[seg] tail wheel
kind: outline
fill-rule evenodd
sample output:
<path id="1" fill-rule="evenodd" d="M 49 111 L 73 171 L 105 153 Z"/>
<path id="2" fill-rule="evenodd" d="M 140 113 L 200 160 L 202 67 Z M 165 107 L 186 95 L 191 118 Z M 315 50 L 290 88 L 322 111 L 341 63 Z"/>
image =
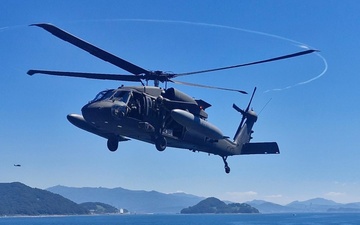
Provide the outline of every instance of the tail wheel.
<path id="1" fill-rule="evenodd" d="M 230 167 L 228 165 L 227 161 L 226 161 L 228 157 L 229 156 L 222 156 L 223 161 L 225 165 L 224 164 L 225 171 L 227 174 L 230 173 Z"/>
<path id="2" fill-rule="evenodd" d="M 107 146 L 109 150 L 113 152 L 117 150 L 118 148 L 118 140 L 115 138 L 109 138 L 107 142 Z"/>
<path id="3" fill-rule="evenodd" d="M 163 137 L 163 136 L 159 136 L 161 137 L 156 138 L 155 143 L 156 149 L 159 151 L 163 151 L 165 150 L 167 146 L 167 142 L 166 138 Z"/>
<path id="4" fill-rule="evenodd" d="M 230 173 L 230 167 L 229 166 L 225 166 L 225 171 L 227 174 Z"/>

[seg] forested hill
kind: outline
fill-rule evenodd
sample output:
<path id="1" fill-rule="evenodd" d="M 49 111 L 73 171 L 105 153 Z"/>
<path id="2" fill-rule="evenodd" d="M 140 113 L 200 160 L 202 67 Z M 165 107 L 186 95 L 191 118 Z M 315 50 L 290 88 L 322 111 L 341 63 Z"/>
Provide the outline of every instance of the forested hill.
<path id="1" fill-rule="evenodd" d="M 119 210 L 116 208 L 110 205 L 104 203 L 96 202 L 86 202 L 84 203 L 78 204 L 88 210 L 92 214 L 110 214 L 119 213 Z M 127 213 L 128 211 L 125 209 L 123 209 L 123 213 Z"/>
<path id="2" fill-rule="evenodd" d="M 48 191 L 30 187 L 18 182 L 12 183 L 0 183 L 0 216 L 25 215 L 35 216 L 36 215 L 71 215 L 88 214 L 89 211 L 75 203 L 57 194 L 52 193 Z"/>
<path id="3" fill-rule="evenodd" d="M 247 204 L 243 203 L 242 204 L 238 203 L 233 203 L 227 204 L 216 198 L 212 197 L 206 199 L 201 201 L 197 204 L 191 207 L 186 208 L 182 210 L 181 209 L 181 214 L 201 214 L 216 213 L 214 214 L 223 213 L 259 213 L 259 211 L 255 208 L 254 208 Z"/>

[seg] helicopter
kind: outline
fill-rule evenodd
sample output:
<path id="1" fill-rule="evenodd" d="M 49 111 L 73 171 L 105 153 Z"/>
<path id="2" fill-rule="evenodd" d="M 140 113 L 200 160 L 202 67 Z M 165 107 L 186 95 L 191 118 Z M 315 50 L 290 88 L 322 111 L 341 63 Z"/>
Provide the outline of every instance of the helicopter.
<path id="1" fill-rule="evenodd" d="M 130 73 L 126 75 L 118 74 L 71 72 L 43 70 L 29 70 L 26 74 L 31 75 L 37 74 L 107 80 L 135 82 L 140 82 L 142 86 L 121 86 L 117 88 L 105 90 L 98 93 L 95 98 L 82 107 L 81 114 L 70 114 L 66 116 L 70 123 L 81 129 L 107 139 L 107 148 L 113 152 L 117 150 L 120 142 L 134 139 L 156 145 L 155 146 L 158 151 L 163 151 L 168 147 L 186 149 L 196 152 L 203 152 L 220 156 L 224 163 L 225 172 L 229 174 L 230 170 L 227 160 L 228 156 L 254 154 L 280 154 L 277 142 L 250 142 L 253 132 L 252 128 L 258 117 L 256 113 L 250 108 L 256 89 L 254 88 L 248 104 L 244 110 L 233 104 L 233 108 L 243 116 L 232 140 L 223 134 L 219 128 L 209 122 L 206 110 L 212 105 L 201 99 L 195 99 L 175 88 L 167 88 L 167 83 L 171 83 L 236 92 L 247 95 L 247 91 L 191 83 L 174 80 L 176 77 L 224 70 L 281 60 L 312 53 L 317 50 L 309 49 L 287 55 L 253 62 L 230 66 L 184 73 L 169 73 L 158 70 L 154 71 L 147 70 L 110 53 L 75 36 L 51 24 L 45 23 L 29 25 L 40 27 L 55 36 L 89 53 L 98 58 L 116 66 Z M 154 81 L 154 86 L 149 86 L 147 81 Z M 160 82 L 165 84 L 165 88 L 159 87 Z"/>

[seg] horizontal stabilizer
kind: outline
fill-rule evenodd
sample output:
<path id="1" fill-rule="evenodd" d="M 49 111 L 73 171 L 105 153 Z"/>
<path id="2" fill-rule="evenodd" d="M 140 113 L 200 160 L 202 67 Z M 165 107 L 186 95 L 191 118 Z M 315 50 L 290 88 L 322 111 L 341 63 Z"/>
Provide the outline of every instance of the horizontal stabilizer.
<path id="1" fill-rule="evenodd" d="M 241 155 L 248 154 L 278 154 L 280 153 L 279 148 L 276 142 L 262 142 L 258 143 L 245 143 L 241 151 Z"/>

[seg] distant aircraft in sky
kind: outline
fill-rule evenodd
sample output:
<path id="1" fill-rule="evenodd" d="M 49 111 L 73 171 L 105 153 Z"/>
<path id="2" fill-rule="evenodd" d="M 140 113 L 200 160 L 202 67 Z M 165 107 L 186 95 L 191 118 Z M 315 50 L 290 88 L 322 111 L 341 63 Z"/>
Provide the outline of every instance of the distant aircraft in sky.
<path id="1" fill-rule="evenodd" d="M 14 164 L 14 167 L 21 167 L 21 165 L 19 164 Z"/>

